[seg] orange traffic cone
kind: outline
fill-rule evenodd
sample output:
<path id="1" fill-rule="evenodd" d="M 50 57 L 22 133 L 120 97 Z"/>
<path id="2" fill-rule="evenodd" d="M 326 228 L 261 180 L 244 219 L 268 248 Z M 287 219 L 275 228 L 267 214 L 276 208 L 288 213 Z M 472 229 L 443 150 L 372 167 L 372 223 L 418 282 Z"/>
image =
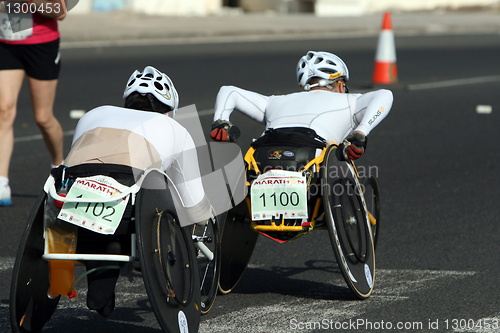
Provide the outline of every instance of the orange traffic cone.
<path id="1" fill-rule="evenodd" d="M 392 28 L 390 13 L 385 11 L 382 27 L 382 30 L 379 37 L 375 59 L 375 64 L 373 76 L 373 84 L 396 84 L 398 83 L 394 34 Z"/>

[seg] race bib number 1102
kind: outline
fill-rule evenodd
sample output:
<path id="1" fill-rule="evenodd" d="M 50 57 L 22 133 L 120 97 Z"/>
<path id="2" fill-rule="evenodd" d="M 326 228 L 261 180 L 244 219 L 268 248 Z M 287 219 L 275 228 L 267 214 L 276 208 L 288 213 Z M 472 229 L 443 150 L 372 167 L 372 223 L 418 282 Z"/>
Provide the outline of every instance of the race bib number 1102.
<path id="1" fill-rule="evenodd" d="M 68 199 L 73 199 L 78 198 L 95 200 L 95 202 L 65 202 L 58 216 L 58 218 L 72 224 L 103 234 L 114 234 L 120 223 L 129 199 L 130 195 L 110 202 L 102 202 L 102 200 L 117 197 L 129 188 L 121 184 L 112 178 L 105 176 L 93 176 L 84 178 L 77 178 L 66 197 Z"/>

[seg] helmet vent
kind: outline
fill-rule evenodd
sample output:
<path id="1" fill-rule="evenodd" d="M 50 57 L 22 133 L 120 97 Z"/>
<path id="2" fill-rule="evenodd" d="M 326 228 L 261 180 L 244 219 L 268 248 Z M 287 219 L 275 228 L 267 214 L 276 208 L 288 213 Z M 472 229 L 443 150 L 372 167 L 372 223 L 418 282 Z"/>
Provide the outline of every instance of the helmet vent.
<path id="1" fill-rule="evenodd" d="M 149 73 L 148 73 L 144 75 L 144 77 L 149 78 L 154 78 L 153 74 Z"/>
<path id="2" fill-rule="evenodd" d="M 325 61 L 327 62 L 327 64 L 331 65 L 336 66 L 336 65 L 333 61 L 329 60 Z"/>
<path id="3" fill-rule="evenodd" d="M 148 87 L 148 84 L 146 83 L 142 83 L 138 86 L 147 87 Z"/>
<path id="4" fill-rule="evenodd" d="M 130 81 L 128 85 L 129 87 L 133 85 L 135 83 L 136 79 L 134 79 Z"/>
<path id="5" fill-rule="evenodd" d="M 323 61 L 323 58 L 320 58 L 320 57 L 316 59 L 314 63 L 315 64 L 317 64 Z"/>
<path id="6" fill-rule="evenodd" d="M 155 81 L 154 84 L 156 88 L 157 89 L 161 91 L 163 90 L 163 87 L 160 83 Z"/>
<path id="7" fill-rule="evenodd" d="M 168 92 L 169 90 L 170 92 L 170 88 L 165 82 L 164 85 Z"/>

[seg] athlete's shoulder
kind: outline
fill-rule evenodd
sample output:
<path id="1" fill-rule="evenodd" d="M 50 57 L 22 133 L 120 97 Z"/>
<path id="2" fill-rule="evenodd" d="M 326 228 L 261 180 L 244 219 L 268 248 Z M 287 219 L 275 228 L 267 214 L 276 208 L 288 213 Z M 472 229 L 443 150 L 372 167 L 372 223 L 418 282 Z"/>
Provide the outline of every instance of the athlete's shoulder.
<path id="1" fill-rule="evenodd" d="M 302 98 L 308 95 L 309 92 L 305 91 L 301 91 L 297 92 L 294 92 L 286 94 L 281 94 L 273 95 L 269 96 L 273 99 L 287 99 Z"/>
<path id="2" fill-rule="evenodd" d="M 158 116 L 162 116 L 163 115 L 155 112 L 145 111 L 115 106 L 109 105 L 105 105 L 103 106 L 97 107 L 87 112 L 85 116 L 89 115 L 93 115 L 95 116 L 99 115 L 103 116 L 108 115 L 112 115 L 123 118 L 123 117 L 148 118 L 154 118 Z"/>

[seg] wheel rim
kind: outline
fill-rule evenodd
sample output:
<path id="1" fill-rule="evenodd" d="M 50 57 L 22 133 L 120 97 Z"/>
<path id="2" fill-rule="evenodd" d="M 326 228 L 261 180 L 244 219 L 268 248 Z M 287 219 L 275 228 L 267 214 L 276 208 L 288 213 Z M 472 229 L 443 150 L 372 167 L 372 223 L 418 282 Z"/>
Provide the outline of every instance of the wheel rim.
<path id="1" fill-rule="evenodd" d="M 322 175 L 323 199 L 323 206 L 330 239 L 338 266 L 346 283 L 357 298 L 362 299 L 368 298 L 373 291 L 375 275 L 375 254 L 373 246 L 373 241 L 362 195 L 362 189 L 359 183 L 354 166 L 349 163 L 338 160 L 336 156 L 336 147 L 331 146 L 325 154 L 324 169 Z"/>
<path id="2" fill-rule="evenodd" d="M 190 255 L 185 246 L 187 242 L 183 234 L 174 217 L 170 213 L 165 213 L 159 218 L 156 227 L 157 232 L 154 235 L 156 243 L 155 256 L 162 270 L 158 270 L 161 280 L 165 282 L 163 286 L 163 291 L 167 299 L 172 298 L 177 303 L 181 305 L 185 305 L 191 302 L 193 295 L 192 289 L 194 285 L 193 282 L 194 277 L 191 267 L 187 264 L 181 264 L 190 262 Z"/>
<path id="3" fill-rule="evenodd" d="M 365 189 L 364 197 L 368 212 L 370 213 L 372 217 L 375 221 L 375 224 L 371 224 L 371 230 L 375 249 L 377 245 L 380 227 L 380 192 L 377 180 L 375 176 L 371 175 L 364 180 L 364 191 Z"/>
<path id="4" fill-rule="evenodd" d="M 367 230 L 367 225 L 364 220 L 360 203 L 358 197 L 354 195 L 350 195 L 355 189 L 351 181 L 344 179 L 341 182 L 343 186 L 343 193 L 336 201 L 336 209 L 340 211 L 337 216 L 342 223 L 339 223 L 339 232 L 343 250 L 345 255 L 354 263 L 358 262 L 362 263 L 366 263 L 368 259 L 368 249 L 366 245 L 370 241 L 366 238 L 370 236 Z"/>

